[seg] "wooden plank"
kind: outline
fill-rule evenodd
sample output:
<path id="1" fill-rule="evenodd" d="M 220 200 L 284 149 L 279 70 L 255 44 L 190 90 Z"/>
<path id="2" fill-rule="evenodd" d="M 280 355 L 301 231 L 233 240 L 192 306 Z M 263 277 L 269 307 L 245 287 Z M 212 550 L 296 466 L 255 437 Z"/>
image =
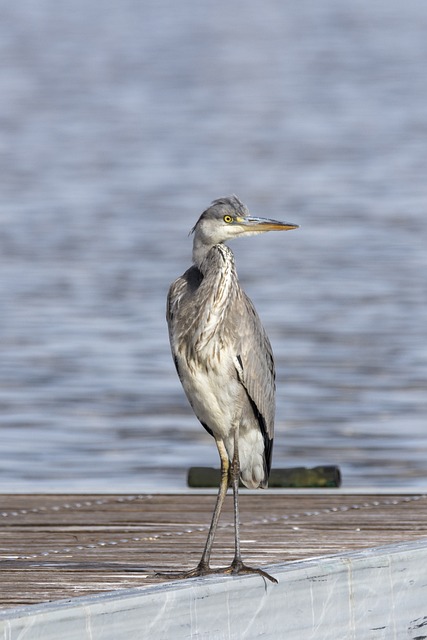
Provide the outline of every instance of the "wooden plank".
<path id="1" fill-rule="evenodd" d="M 39 603 L 138 586 L 150 586 L 164 582 L 166 578 L 156 576 L 156 572 L 192 567 L 197 563 L 203 547 L 216 495 L 195 493 L 179 495 L 4 495 L 0 497 L 0 608 Z M 399 542 L 411 542 L 427 536 L 426 495 L 349 495 L 336 491 L 306 494 L 267 491 L 241 495 L 242 549 L 246 563 L 259 566 L 357 550 Z M 230 562 L 233 548 L 232 502 L 228 497 L 213 553 L 213 565 L 220 566 Z"/>

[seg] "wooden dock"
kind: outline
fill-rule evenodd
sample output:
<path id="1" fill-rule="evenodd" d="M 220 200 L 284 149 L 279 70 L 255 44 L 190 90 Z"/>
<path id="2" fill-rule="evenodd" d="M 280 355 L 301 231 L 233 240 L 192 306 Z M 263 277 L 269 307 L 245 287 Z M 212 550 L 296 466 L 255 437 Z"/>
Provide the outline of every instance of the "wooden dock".
<path id="1" fill-rule="evenodd" d="M 264 584 L 258 576 L 244 576 L 240 578 L 218 577 L 171 583 L 163 577 L 156 576 L 156 572 L 193 567 L 199 560 L 206 536 L 215 499 L 214 492 L 193 492 L 189 494 L 90 495 L 0 495 L 0 638 L 14 639 L 10 621 L 40 610 L 39 605 L 66 599 L 79 602 L 79 597 L 112 592 L 118 597 L 134 592 L 151 594 L 162 589 L 169 594 L 173 588 L 182 589 L 185 584 L 226 584 L 228 590 L 235 584 Z M 247 563 L 256 566 L 270 565 L 270 573 L 279 566 L 281 571 L 304 566 L 320 566 L 324 558 L 340 558 L 351 552 L 361 553 L 365 550 L 392 545 L 389 549 L 427 549 L 427 494 L 349 494 L 339 490 L 321 491 L 275 491 L 241 492 L 242 552 Z M 232 503 L 228 496 L 214 548 L 213 564 L 219 566 L 230 564 L 233 546 Z M 418 632 L 418 637 L 427 638 L 427 592 L 423 611 L 426 623 L 424 635 Z M 419 569 L 427 585 L 425 556 Z M 400 636 L 376 634 L 375 638 L 391 638 Z M 195 635 L 175 637 L 203 637 Z"/>

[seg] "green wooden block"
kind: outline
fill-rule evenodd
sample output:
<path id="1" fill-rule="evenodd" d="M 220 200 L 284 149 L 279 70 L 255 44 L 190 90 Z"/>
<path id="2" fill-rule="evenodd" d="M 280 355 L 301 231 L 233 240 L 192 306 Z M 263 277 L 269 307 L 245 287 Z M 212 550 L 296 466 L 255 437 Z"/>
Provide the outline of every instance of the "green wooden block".
<path id="1" fill-rule="evenodd" d="M 278 469 L 272 469 L 269 480 L 269 488 L 338 488 L 341 484 L 341 475 L 339 467 L 332 465 L 318 466 L 312 468 L 301 467 Z M 188 472 L 188 486 L 194 488 L 214 488 L 219 487 L 220 481 L 220 470 L 208 467 L 191 467 Z"/>

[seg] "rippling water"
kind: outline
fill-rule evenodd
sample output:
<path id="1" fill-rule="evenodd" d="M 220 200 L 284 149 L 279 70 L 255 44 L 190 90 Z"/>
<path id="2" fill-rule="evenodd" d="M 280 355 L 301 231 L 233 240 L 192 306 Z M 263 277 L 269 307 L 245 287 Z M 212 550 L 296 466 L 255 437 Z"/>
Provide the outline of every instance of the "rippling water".
<path id="1" fill-rule="evenodd" d="M 280 0 L 201 3 L 194 1 L 24 0 L 2 5 L 0 25 L 0 306 L 0 490 L 137 490 L 185 487 L 185 469 L 194 464 L 217 464 L 216 447 L 189 410 L 171 362 L 164 318 L 165 298 L 170 281 L 187 268 L 192 251 L 188 231 L 212 199 L 235 191 L 254 213 L 297 222 L 302 229 L 288 234 L 270 234 L 233 243 L 240 277 L 258 309 L 272 340 L 279 382 L 274 466 L 339 464 L 346 486 L 422 487 L 426 485 L 427 345 L 427 178 L 427 6 L 423 0 L 342 3 L 338 0 L 287 2 Z"/>

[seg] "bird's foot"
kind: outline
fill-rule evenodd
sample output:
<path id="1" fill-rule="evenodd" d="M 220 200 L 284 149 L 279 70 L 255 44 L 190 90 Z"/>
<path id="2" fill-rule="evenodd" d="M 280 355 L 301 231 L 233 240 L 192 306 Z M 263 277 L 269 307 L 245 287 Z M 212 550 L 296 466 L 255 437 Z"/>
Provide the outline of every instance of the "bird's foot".
<path id="1" fill-rule="evenodd" d="M 278 580 L 260 568 L 256 568 L 245 565 L 240 558 L 235 558 L 230 566 L 224 571 L 233 575 L 241 574 L 245 574 L 256 573 L 276 584 L 278 583 Z"/>
<path id="2" fill-rule="evenodd" d="M 209 565 L 201 563 L 193 569 L 188 571 L 178 572 L 158 573 L 155 575 L 171 579 L 184 579 L 210 575 L 227 574 L 232 575 L 256 573 L 274 583 L 278 583 L 277 579 L 276 579 L 266 572 L 259 568 L 256 568 L 245 565 L 241 560 L 234 559 L 231 565 L 227 567 L 215 568 L 211 568 Z"/>

